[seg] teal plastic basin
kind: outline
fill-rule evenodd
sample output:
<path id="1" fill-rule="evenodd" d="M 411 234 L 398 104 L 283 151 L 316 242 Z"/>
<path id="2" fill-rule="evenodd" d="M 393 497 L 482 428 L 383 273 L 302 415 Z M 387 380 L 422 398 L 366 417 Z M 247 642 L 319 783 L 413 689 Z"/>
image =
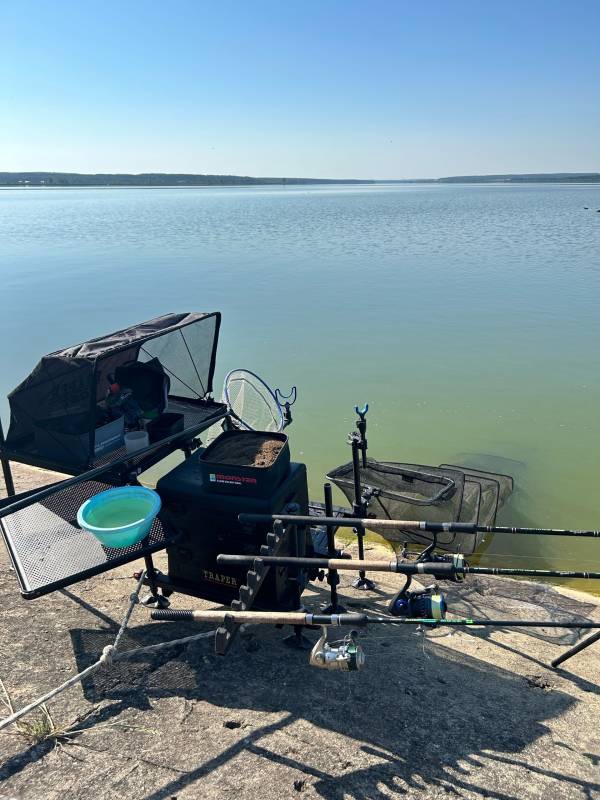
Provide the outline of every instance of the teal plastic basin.
<path id="1" fill-rule="evenodd" d="M 161 507 L 161 497 L 153 490 L 140 486 L 127 486 L 107 490 L 87 500 L 78 510 L 77 521 L 80 527 L 90 532 L 105 546 L 111 548 L 124 548 L 141 541 L 148 535 L 153 522 Z"/>

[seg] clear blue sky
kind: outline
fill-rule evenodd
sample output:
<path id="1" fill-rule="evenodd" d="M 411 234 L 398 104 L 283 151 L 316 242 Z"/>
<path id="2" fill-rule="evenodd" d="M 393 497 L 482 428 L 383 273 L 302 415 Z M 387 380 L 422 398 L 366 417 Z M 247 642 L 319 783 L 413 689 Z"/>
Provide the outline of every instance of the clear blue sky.
<path id="1" fill-rule="evenodd" d="M 250 175 L 391 178 L 503 172 L 600 171 L 600 0 L 365 0 L 211 0 L 0 0 L 0 170 L 21 170 L 232 173 Z"/>

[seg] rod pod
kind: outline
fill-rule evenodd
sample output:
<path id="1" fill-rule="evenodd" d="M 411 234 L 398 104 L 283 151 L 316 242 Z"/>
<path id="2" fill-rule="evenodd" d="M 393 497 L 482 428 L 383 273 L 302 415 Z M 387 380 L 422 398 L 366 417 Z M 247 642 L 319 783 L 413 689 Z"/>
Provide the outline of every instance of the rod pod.
<path id="1" fill-rule="evenodd" d="M 367 449 L 366 430 L 367 426 L 366 417 L 369 408 L 368 403 L 361 409 L 355 405 L 355 412 L 358 416 L 356 423 L 357 432 L 350 432 L 348 439 L 351 446 L 353 471 L 354 493 L 353 513 L 355 518 L 367 517 L 367 505 L 363 496 L 361 482 L 360 471 L 361 465 L 366 468 L 366 453 Z M 372 590 L 376 587 L 374 581 L 366 577 L 365 569 L 359 571 L 358 577 L 351 583 L 354 588 L 365 590 Z M 364 560 L 364 545 L 365 527 L 361 522 L 353 526 L 357 536 L 359 560 Z"/>

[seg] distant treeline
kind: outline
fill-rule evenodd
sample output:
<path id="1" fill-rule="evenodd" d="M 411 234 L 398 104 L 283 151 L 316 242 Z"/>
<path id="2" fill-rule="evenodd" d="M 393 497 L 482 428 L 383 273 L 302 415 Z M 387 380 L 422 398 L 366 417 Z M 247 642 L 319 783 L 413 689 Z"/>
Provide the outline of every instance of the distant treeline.
<path id="1" fill-rule="evenodd" d="M 554 183 L 600 183 L 600 173 L 573 173 L 511 174 L 458 176 L 424 179 L 380 180 L 301 178 L 271 177 L 256 177 L 229 175 L 177 174 L 163 173 L 123 174 L 90 174 L 47 172 L 0 172 L 0 186 L 21 187 L 62 187 L 143 186 L 150 187 L 173 186 L 231 186 L 341 184 L 369 184 L 392 183 L 402 184 L 421 183 L 433 184 L 446 183 L 531 183 L 535 182 Z"/>
<path id="2" fill-rule="evenodd" d="M 493 182 L 504 183 L 530 183 L 534 182 L 557 183 L 600 183 L 600 173 L 533 173 L 531 174 L 508 174 L 457 176 L 428 179 L 419 179 L 390 181 L 394 183 L 487 183 Z"/>
<path id="3" fill-rule="evenodd" d="M 520 174 L 498 175 L 476 176 L 461 176 L 442 178 L 438 181 L 443 183 L 494 182 L 516 183 L 529 182 L 557 182 L 562 183 L 579 182 L 600 182 L 600 173 L 556 173 L 552 174 Z"/>
<path id="4" fill-rule="evenodd" d="M 371 183 L 374 181 L 298 178 L 287 178 L 283 177 L 273 178 L 225 175 L 176 174 L 158 173 L 134 174 L 89 174 L 46 172 L 0 172 L 0 186 L 47 186 L 51 187 L 116 186 L 228 186 L 261 185 L 292 185 L 346 183 Z"/>

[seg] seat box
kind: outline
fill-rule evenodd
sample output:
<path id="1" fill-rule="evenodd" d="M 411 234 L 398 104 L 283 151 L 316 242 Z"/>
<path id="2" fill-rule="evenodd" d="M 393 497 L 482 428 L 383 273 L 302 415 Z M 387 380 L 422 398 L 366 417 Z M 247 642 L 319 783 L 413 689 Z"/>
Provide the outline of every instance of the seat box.
<path id="1" fill-rule="evenodd" d="M 169 577 L 178 590 L 228 605 L 238 597 L 239 587 L 246 582 L 247 568 L 217 565 L 216 558 L 219 553 L 258 555 L 272 526 L 266 524 L 249 527 L 241 525 L 238 520 L 239 513 L 278 514 L 295 503 L 299 514 L 308 514 L 308 494 L 305 464 L 292 463 L 284 480 L 268 496 L 254 497 L 214 493 L 204 480 L 198 451 L 159 480 L 156 489 L 162 500 L 160 519 L 180 538 L 167 548 Z M 287 568 L 271 568 L 258 594 L 255 607 L 269 609 L 293 608 L 296 596 L 291 590 Z M 299 529 L 295 541 L 287 541 L 279 554 L 304 556 L 307 549 L 307 529 Z"/>

